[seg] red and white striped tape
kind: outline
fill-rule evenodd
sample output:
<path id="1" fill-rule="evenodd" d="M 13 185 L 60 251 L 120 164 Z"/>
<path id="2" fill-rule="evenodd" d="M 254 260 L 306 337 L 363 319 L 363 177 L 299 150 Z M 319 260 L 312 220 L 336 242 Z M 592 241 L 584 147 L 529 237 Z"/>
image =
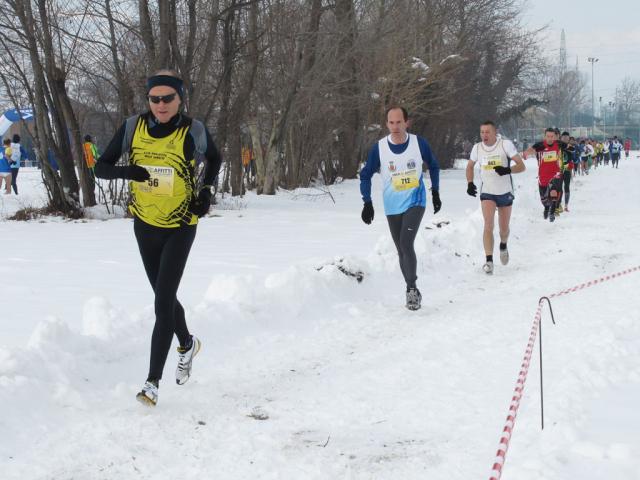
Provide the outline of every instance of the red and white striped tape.
<path id="1" fill-rule="evenodd" d="M 493 465 L 490 480 L 500 480 L 515 423 L 515 421 L 522 397 L 527 376 L 541 319 L 542 303 L 542 298 L 538 304 L 532 328 L 521 367 L 516 384 L 505 425 L 503 429 L 499 443 L 499 447 Z M 632 268 L 575 286 L 575 287 L 563 290 L 548 296 L 549 298 L 553 298 L 565 295 L 608 281 L 633 272 L 640 271 L 640 265 Z"/>
<path id="2" fill-rule="evenodd" d="M 558 297 L 565 295 L 602 283 L 606 281 L 611 280 L 630 273 L 640 270 L 640 265 L 632 268 L 596 279 L 576 286 L 572 288 L 566 289 L 548 296 L 550 298 Z"/>
<path id="3" fill-rule="evenodd" d="M 499 480 L 501 476 L 502 470 L 506 457 L 517 414 L 523 394 L 525 384 L 527 377 L 541 318 L 542 303 L 539 303 L 535 316 L 535 318 L 519 374 L 514 392 L 509 409 L 509 413 L 499 442 L 499 446 L 493 466 L 490 480 Z"/>

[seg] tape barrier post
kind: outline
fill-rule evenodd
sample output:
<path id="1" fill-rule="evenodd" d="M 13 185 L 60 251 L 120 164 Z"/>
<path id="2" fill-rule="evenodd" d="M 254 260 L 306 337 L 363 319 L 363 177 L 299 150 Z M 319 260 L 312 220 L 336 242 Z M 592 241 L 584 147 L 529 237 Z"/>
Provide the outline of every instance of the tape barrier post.
<path id="1" fill-rule="evenodd" d="M 499 443 L 499 447 L 493 465 L 490 480 L 500 480 L 516 418 L 523 392 L 527 376 L 536 336 L 539 329 L 541 330 L 541 313 L 543 302 L 546 298 L 550 309 L 553 323 L 556 324 L 551 306 L 550 299 L 566 295 L 634 272 L 640 271 L 640 266 L 631 268 L 584 283 L 571 288 L 559 291 L 546 297 L 542 297 L 539 301 L 523 362 L 521 368 L 516 384 L 505 425 L 503 429 Z M 541 395 L 542 397 L 542 345 L 540 341 Z M 544 429 L 544 419 L 542 410 L 542 425 Z"/>
<path id="2" fill-rule="evenodd" d="M 540 320 L 539 331 L 539 357 L 540 379 L 540 394 L 541 416 L 541 429 L 544 430 L 544 405 L 543 382 L 543 361 L 542 338 L 542 323 Z M 540 307 L 546 299 L 549 308 L 553 324 L 556 325 L 556 324 L 550 300 L 548 297 L 541 297 L 538 303 Z"/>
<path id="3" fill-rule="evenodd" d="M 502 470 L 506 457 L 517 414 L 523 394 L 525 384 L 528 373 L 532 355 L 535 347 L 535 342 L 541 322 L 542 302 L 539 302 L 535 315 L 533 324 L 523 360 L 516 384 L 506 420 L 499 443 L 499 447 L 493 465 L 490 480 L 499 480 L 501 476 Z"/>

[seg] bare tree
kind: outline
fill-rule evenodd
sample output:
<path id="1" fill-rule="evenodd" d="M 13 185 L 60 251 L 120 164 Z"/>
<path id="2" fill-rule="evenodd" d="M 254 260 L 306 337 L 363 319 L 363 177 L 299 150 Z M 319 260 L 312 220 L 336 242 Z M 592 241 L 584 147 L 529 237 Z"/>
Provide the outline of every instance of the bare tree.
<path id="1" fill-rule="evenodd" d="M 615 102 L 617 106 L 621 122 L 627 122 L 631 121 L 633 114 L 640 113 L 640 80 L 636 80 L 626 76 L 622 81 L 619 87 L 616 88 L 615 98 Z"/>
<path id="2" fill-rule="evenodd" d="M 319 182 L 330 184 L 341 178 L 354 178 L 370 144 L 382 134 L 386 106 L 401 103 L 412 112 L 412 130 L 429 139 L 443 167 L 449 165 L 462 142 L 476 135 L 477 124 L 489 116 L 503 123 L 519 116 L 529 105 L 555 101 L 550 94 L 559 92 L 557 112 L 566 112 L 567 104 L 580 98 L 580 80 L 571 73 L 557 78 L 539 59 L 535 31 L 528 31 L 521 21 L 521 0 L 253 0 L 104 0 L 73 0 L 67 4 L 58 0 L 0 0 L 11 18 L 0 21 L 12 33 L 2 41 L 16 56 L 12 63 L 29 58 L 20 75 L 11 76 L 0 64 L 4 84 L 17 97 L 26 97 L 40 115 L 35 127 L 40 158 L 51 150 L 60 161 L 57 189 L 73 201 L 82 184 L 83 198 L 90 199 L 78 150 L 80 132 L 100 124 L 99 138 L 108 139 L 124 118 L 146 108 L 145 78 L 157 68 L 176 68 L 185 83 L 184 111 L 208 124 L 226 161 L 219 188 L 240 196 L 244 191 L 240 147 L 250 144 L 256 161 L 256 192 L 271 195 L 281 186 L 291 189 Z M 102 114 L 101 122 L 90 121 Z"/>

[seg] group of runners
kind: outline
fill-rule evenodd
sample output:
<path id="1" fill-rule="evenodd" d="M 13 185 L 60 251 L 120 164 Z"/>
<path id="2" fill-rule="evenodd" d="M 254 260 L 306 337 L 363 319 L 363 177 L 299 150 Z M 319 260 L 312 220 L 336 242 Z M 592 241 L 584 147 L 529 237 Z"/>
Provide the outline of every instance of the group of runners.
<path id="1" fill-rule="evenodd" d="M 479 192 L 484 223 L 483 240 L 485 259 L 482 269 L 488 276 L 494 273 L 495 227 L 496 212 L 499 226 L 499 258 L 502 265 L 509 264 L 508 242 L 514 193 L 512 175 L 526 170 L 524 158 L 536 161 L 538 169 L 538 188 L 543 210 L 543 218 L 552 222 L 563 212 L 569 212 L 571 179 L 576 175 L 588 175 L 591 168 L 610 164 L 617 169 L 622 151 L 628 158 L 631 145 L 630 139 L 623 144 L 616 137 L 602 142 L 586 139 L 577 140 L 567 132 L 561 132 L 556 128 L 546 128 L 543 140 L 532 145 L 523 152 L 518 152 L 514 143 L 500 136 L 494 122 L 486 121 L 480 125 L 480 141 L 472 147 L 466 170 L 467 194 L 476 198 Z M 383 203 L 392 237 L 398 252 L 401 270 L 406 284 L 406 307 L 412 311 L 421 308 L 421 295 L 416 284 L 416 256 L 413 245 L 426 204 L 426 189 L 422 179 L 422 163 L 427 166 L 431 178 L 434 213 L 441 209 L 438 163 L 425 139 L 407 133 L 408 113 L 403 107 L 391 107 L 387 112 L 387 127 L 390 133 L 374 145 L 360 174 L 360 187 L 364 205 L 361 220 L 370 225 L 374 214 L 371 198 L 371 176 L 378 171 L 383 179 Z M 480 188 L 474 183 L 476 167 L 479 167 Z"/>
<path id="2" fill-rule="evenodd" d="M 615 135 L 613 138 L 602 141 L 587 138 L 578 140 L 571 136 L 565 141 L 570 145 L 574 147 L 574 149 L 568 160 L 572 162 L 574 175 L 588 175 L 592 168 L 597 168 L 601 165 L 608 166 L 610 162 L 613 168 L 618 168 L 620 159 L 623 151 L 626 158 L 628 158 L 631 147 L 631 140 L 627 138 L 623 144 Z"/>
<path id="3" fill-rule="evenodd" d="M 131 195 L 130 211 L 134 218 L 133 229 L 145 270 L 155 297 L 155 322 L 151 339 L 148 376 L 136 398 L 145 405 L 157 405 L 159 384 L 174 335 L 179 341 L 175 380 L 178 385 L 186 384 L 191 375 L 193 359 L 201 349 L 202 341 L 188 330 L 184 309 L 177 298 L 177 292 L 196 233 L 198 220 L 209 211 L 214 186 L 221 164 L 221 158 L 206 125 L 182 113 L 184 86 L 177 72 L 162 69 L 147 79 L 148 110 L 127 119 L 115 134 L 104 153 L 95 161 L 95 177 L 109 179 L 123 178 L 130 181 Z M 406 285 L 406 307 L 411 310 L 420 309 L 422 297 L 417 285 L 417 261 L 414 244 L 427 203 L 427 191 L 423 177 L 423 164 L 430 173 L 433 212 L 437 213 L 442 206 L 439 194 L 439 165 L 426 139 L 407 132 L 409 117 L 407 109 L 394 105 L 386 111 L 386 125 L 390 133 L 374 144 L 360 173 L 360 188 L 364 204 L 360 218 L 369 225 L 374 219 L 371 185 L 372 176 L 379 172 L 382 177 L 384 210 Z M 474 181 L 475 166 L 480 165 L 480 197 L 484 223 L 483 239 L 486 259 L 482 269 L 488 274 L 493 274 L 494 224 L 497 211 L 499 227 L 499 259 L 504 266 L 508 263 L 509 223 L 514 194 L 511 176 L 525 170 L 524 156 L 534 155 L 538 157 L 540 194 L 544 209 L 544 217 L 554 220 L 564 193 L 565 211 L 569 201 L 569 186 L 575 162 L 575 153 L 582 151 L 567 134 L 558 139 L 558 131 L 547 129 L 545 139 L 520 154 L 511 141 L 499 137 L 494 122 L 486 121 L 480 127 L 481 141 L 473 147 L 467 168 L 467 193 L 475 197 L 479 193 Z"/>

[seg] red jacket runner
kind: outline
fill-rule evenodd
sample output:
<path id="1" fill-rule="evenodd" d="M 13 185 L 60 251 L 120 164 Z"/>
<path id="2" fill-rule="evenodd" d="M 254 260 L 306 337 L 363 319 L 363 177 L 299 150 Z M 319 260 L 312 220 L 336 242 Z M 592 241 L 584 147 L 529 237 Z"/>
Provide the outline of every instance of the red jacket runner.
<path id="1" fill-rule="evenodd" d="M 554 176 L 561 171 L 562 157 L 562 151 L 567 149 L 567 143 L 560 141 L 555 141 L 550 146 L 543 141 L 535 144 L 531 147 L 537 152 L 539 169 L 538 178 L 540 186 L 546 187 Z"/>

